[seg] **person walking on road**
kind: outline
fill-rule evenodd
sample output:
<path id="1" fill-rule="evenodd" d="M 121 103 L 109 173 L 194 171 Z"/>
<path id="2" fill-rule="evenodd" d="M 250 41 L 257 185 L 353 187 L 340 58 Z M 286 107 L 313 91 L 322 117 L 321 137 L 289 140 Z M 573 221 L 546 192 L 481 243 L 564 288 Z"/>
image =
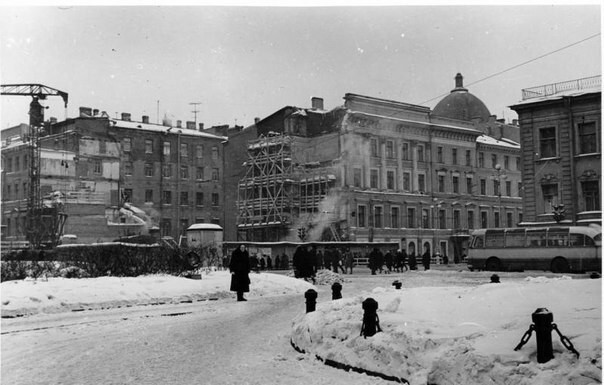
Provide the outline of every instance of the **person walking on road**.
<path id="1" fill-rule="evenodd" d="M 233 251 L 230 262 L 229 267 L 231 274 L 231 281 L 230 290 L 237 292 L 237 301 L 247 301 L 244 297 L 244 293 L 249 291 L 250 280 L 249 276 L 250 270 L 250 259 L 248 251 L 246 249 L 245 245 L 241 244 L 238 248 Z"/>

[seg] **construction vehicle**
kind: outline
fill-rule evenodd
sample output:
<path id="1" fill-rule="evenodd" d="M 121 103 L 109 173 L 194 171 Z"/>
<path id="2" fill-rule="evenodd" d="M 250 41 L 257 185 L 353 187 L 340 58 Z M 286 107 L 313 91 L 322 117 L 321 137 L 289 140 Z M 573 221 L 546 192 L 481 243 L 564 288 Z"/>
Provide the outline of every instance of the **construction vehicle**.
<path id="1" fill-rule="evenodd" d="M 40 105 L 40 100 L 44 100 L 50 96 L 60 96 L 63 100 L 67 109 L 68 93 L 39 84 L 7 84 L 0 86 L 1 90 L 0 94 L 10 96 L 28 96 L 32 97 L 29 109 L 29 132 L 24 138 L 24 143 L 28 143 L 29 175 L 29 183 L 26 220 L 23 229 L 30 248 L 36 250 L 55 247 L 60 241 L 67 216 L 64 211 L 62 200 L 51 197 L 42 197 L 40 184 L 41 148 L 40 139 L 48 132 L 44 118 L 44 106 Z"/>

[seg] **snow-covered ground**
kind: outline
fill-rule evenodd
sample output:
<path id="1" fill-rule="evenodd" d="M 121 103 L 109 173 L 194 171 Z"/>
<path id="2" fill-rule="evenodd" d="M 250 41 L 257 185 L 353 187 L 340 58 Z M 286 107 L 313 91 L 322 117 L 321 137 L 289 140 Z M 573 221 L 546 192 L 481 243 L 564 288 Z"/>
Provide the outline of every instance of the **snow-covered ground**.
<path id="1" fill-rule="evenodd" d="M 440 271 L 405 273 L 406 277 L 434 279 L 434 286 L 393 288 L 390 284 L 393 279 L 385 279 L 389 283 L 365 292 L 350 292 L 354 285 L 344 282 L 343 299 L 333 301 L 321 299 L 315 312 L 305 314 L 301 312 L 292 320 L 291 341 L 309 355 L 407 380 L 411 384 L 561 384 L 584 385 L 601 383 L 601 331 L 602 291 L 600 279 L 574 279 L 564 276 L 549 278 L 538 276 L 499 283 L 484 283 L 468 286 L 442 286 Z M 223 271 L 204 273 L 201 280 L 164 276 L 149 276 L 133 278 L 62 279 L 11 281 L 1 283 L 2 317 L 10 317 L 90 309 L 110 308 L 160 303 L 192 302 L 215 299 L 233 301 L 234 295 L 229 290 L 230 275 Z M 559 330 L 569 339 L 580 354 L 579 358 L 565 348 L 556 333 L 552 333 L 554 359 L 542 365 L 536 362 L 536 334 L 518 351 L 513 350 L 531 324 L 531 312 L 544 307 L 551 311 Z M 252 304 L 258 296 L 277 296 L 285 294 L 301 294 L 313 287 L 325 294 L 326 287 L 341 277 L 325 271 L 315 287 L 307 282 L 282 275 L 269 273 L 251 274 L 251 291 L 247 296 Z M 383 332 L 367 338 L 360 336 L 363 311 L 361 302 L 370 297 L 379 302 L 378 315 Z"/>

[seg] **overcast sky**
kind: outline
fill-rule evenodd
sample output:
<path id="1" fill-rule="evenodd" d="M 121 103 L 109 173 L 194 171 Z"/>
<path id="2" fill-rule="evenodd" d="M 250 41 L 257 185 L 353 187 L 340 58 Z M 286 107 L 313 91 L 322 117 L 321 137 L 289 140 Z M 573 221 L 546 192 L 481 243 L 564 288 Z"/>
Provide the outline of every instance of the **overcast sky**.
<path id="1" fill-rule="evenodd" d="M 594 3 L 585 5 L 478 6 L 276 7 L 128 6 L 0 7 L 0 79 L 2 84 L 39 83 L 69 93 L 68 117 L 77 116 L 79 106 L 95 108 L 115 116 L 124 112 L 130 112 L 134 121 L 148 114 L 152 123 L 166 115 L 173 120 L 195 121 L 193 110 L 198 109 L 197 120 L 208 126 L 224 124 L 249 126 L 257 116 L 263 118 L 285 106 L 310 107 L 311 97 L 323 97 L 326 109 L 342 105 L 346 92 L 432 107 L 454 88 L 454 77 L 459 71 L 464 77 L 464 85 L 487 105 L 491 113 L 510 120 L 517 115 L 507 107 L 521 100 L 521 89 L 601 74 L 601 8 Z M 1 96 L 0 128 L 28 122 L 29 97 Z M 48 107 L 45 117 L 65 118 L 67 114 L 60 97 L 52 97 L 45 103 Z"/>

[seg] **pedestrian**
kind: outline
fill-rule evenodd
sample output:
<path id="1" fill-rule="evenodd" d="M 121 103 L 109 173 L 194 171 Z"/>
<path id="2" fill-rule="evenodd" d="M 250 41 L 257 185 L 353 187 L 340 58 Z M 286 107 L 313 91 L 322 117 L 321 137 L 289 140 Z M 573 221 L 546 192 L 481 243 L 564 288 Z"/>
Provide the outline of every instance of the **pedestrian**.
<path id="1" fill-rule="evenodd" d="M 279 255 L 277 255 L 275 259 L 275 269 L 281 269 L 281 264 Z"/>
<path id="2" fill-rule="evenodd" d="M 369 261 L 369 266 L 372 275 L 376 275 L 376 271 L 378 270 L 382 271 L 381 267 L 383 263 L 383 255 L 379 249 L 378 248 L 374 248 L 372 252 L 370 253 L 368 257 Z"/>
<path id="3" fill-rule="evenodd" d="M 354 258 L 353 254 L 348 249 L 345 254 L 345 271 L 350 270 L 350 273 L 348 274 L 353 274 Z"/>
<path id="4" fill-rule="evenodd" d="M 272 270 L 272 260 L 269 254 L 266 259 L 266 264 L 267 270 Z"/>
<path id="5" fill-rule="evenodd" d="M 229 268 L 231 275 L 231 279 L 230 290 L 237 292 L 237 301 L 247 301 L 244 297 L 244 293 L 249 291 L 250 280 L 249 276 L 250 270 L 250 257 L 245 245 L 242 244 L 232 252 Z"/>
<path id="6" fill-rule="evenodd" d="M 264 256 L 261 256 L 259 260 L 259 266 L 260 270 L 265 270 L 266 264 Z"/>
<path id="7" fill-rule="evenodd" d="M 399 255 L 400 260 L 399 265 L 400 263 L 400 271 L 402 272 L 407 271 L 409 270 L 409 266 L 407 264 L 407 254 L 405 250 L 404 249 L 400 251 L 400 257 Z"/>
<path id="8" fill-rule="evenodd" d="M 256 272 L 257 273 L 259 272 L 258 269 L 259 262 L 256 254 L 255 254 L 251 256 L 250 261 L 250 268 L 251 270 Z"/>
<path id="9" fill-rule="evenodd" d="M 338 249 L 333 249 L 331 254 L 332 260 L 332 266 L 334 273 L 338 273 L 339 268 L 345 275 L 345 272 L 342 266 L 340 261 L 341 257 L 340 252 Z"/>
<path id="10" fill-rule="evenodd" d="M 422 263 L 424 267 L 424 270 L 429 270 L 430 268 L 430 264 L 431 256 L 429 248 L 426 245 L 425 250 L 422 256 Z"/>
<path id="11" fill-rule="evenodd" d="M 323 263 L 325 268 L 329 270 L 331 270 L 332 264 L 332 252 L 331 248 L 327 248 L 324 253 L 323 259 L 324 259 Z"/>
<path id="12" fill-rule="evenodd" d="M 384 257 L 385 264 L 387 269 L 386 273 L 389 274 L 392 272 L 393 260 L 393 256 L 390 250 L 388 250 Z"/>
<path id="13" fill-rule="evenodd" d="M 289 270 L 290 266 L 289 258 L 285 252 L 282 254 L 281 261 L 281 268 L 285 270 Z"/>
<path id="14" fill-rule="evenodd" d="M 409 269 L 412 270 L 417 270 L 417 260 L 414 249 L 413 249 L 409 255 Z"/>

